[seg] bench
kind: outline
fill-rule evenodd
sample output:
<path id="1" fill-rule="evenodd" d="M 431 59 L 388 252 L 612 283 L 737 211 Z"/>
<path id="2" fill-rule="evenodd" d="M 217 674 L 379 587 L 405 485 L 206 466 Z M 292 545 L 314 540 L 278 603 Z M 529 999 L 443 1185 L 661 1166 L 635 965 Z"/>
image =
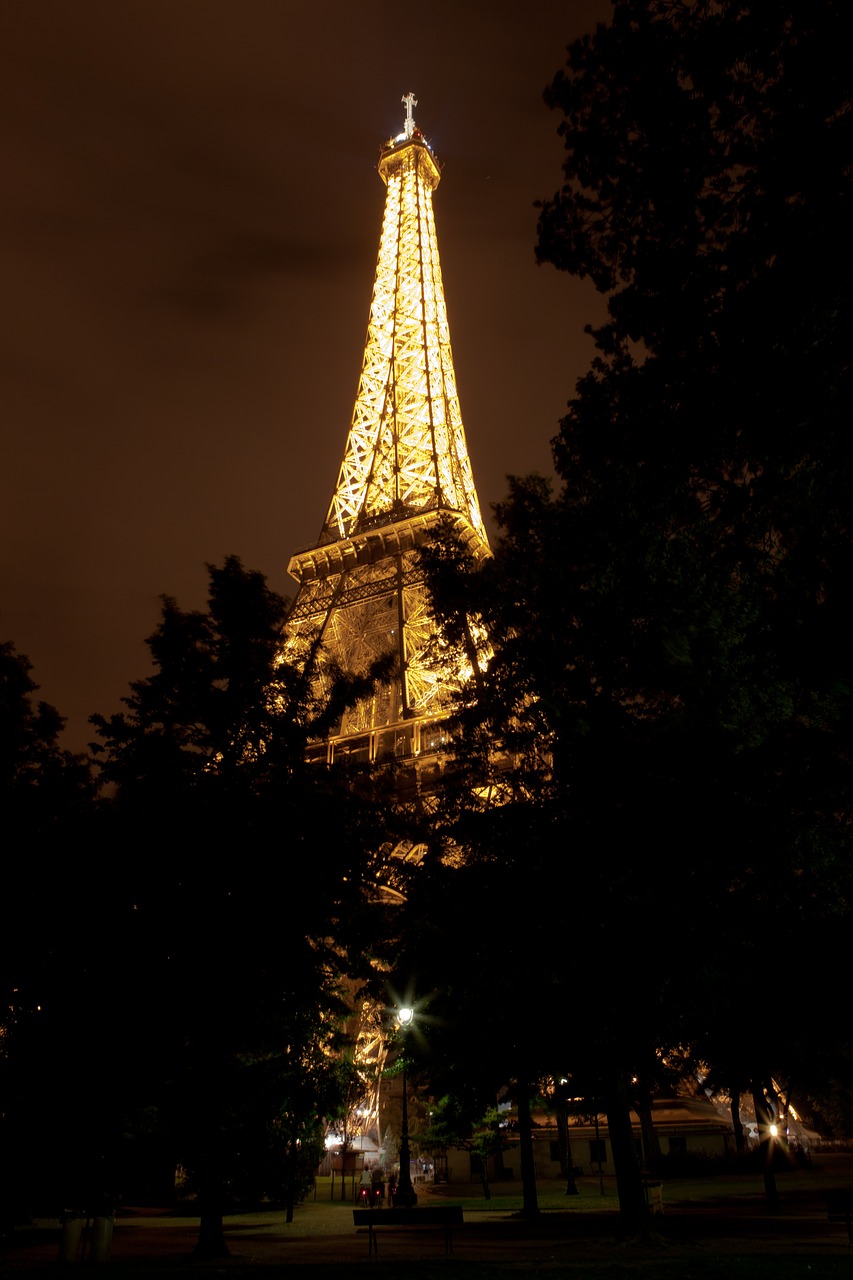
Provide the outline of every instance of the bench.
<path id="1" fill-rule="evenodd" d="M 853 1190 L 833 1190 L 827 1193 L 827 1214 L 830 1222 L 844 1222 L 847 1227 L 849 1240 L 853 1245 Z"/>
<path id="2" fill-rule="evenodd" d="M 381 1229 L 436 1226 L 444 1226 L 445 1254 L 452 1255 L 452 1228 L 463 1224 L 463 1211 L 461 1206 L 442 1205 L 425 1207 L 380 1209 L 366 1208 L 352 1210 L 355 1228 L 368 1226 L 369 1257 L 378 1255 L 376 1232 Z"/>

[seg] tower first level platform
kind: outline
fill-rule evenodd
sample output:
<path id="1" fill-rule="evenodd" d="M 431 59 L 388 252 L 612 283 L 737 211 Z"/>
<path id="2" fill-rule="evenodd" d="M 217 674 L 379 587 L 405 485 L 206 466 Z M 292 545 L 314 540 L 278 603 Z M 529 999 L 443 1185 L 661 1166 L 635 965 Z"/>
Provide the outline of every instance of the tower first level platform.
<path id="1" fill-rule="evenodd" d="M 469 458 L 457 393 L 432 204 L 441 174 L 433 152 L 413 122 L 414 95 L 407 94 L 404 130 L 382 148 L 378 169 L 386 188 L 386 202 L 359 387 L 338 481 L 317 543 L 293 556 L 288 570 L 300 585 L 287 622 L 288 642 L 295 650 L 317 655 L 318 693 L 338 669 L 363 675 L 377 659 L 388 659 L 390 675 L 372 694 L 345 713 L 327 745 L 327 752 L 365 760 L 435 751 L 442 734 L 438 726 L 466 674 L 444 658 L 418 558 L 418 551 L 441 522 L 448 522 L 474 560 L 490 554 Z"/>

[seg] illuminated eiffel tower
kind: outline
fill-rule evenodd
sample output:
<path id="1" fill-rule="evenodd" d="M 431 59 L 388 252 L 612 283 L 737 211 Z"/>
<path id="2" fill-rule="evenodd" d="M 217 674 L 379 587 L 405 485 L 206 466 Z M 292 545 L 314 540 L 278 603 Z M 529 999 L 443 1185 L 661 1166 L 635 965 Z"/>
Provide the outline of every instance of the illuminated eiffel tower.
<path id="1" fill-rule="evenodd" d="M 453 688 L 459 686 L 460 670 L 436 660 L 433 644 L 436 629 L 416 552 L 441 520 L 449 521 L 475 560 L 490 554 L 468 455 L 455 379 L 431 197 L 441 178 L 436 158 L 413 119 L 414 94 L 402 98 L 406 111 L 403 131 L 382 147 L 377 171 L 388 188 L 361 375 L 349 435 L 337 484 L 318 543 L 295 554 L 287 568 L 299 584 L 285 630 L 294 648 L 320 645 L 319 679 L 321 690 L 331 663 L 351 673 L 365 673 L 376 658 L 390 654 L 395 657 L 393 677 L 346 713 L 325 745 L 314 748 L 317 758 L 348 758 L 354 762 L 426 756 L 441 747 Z"/>

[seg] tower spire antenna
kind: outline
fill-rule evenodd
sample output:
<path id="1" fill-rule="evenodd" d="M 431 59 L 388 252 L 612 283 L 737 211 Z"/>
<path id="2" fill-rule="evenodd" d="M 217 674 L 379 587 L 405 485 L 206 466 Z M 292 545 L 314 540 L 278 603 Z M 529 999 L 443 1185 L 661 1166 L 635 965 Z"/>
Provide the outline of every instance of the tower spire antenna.
<path id="1" fill-rule="evenodd" d="M 345 712 L 327 744 L 328 758 L 341 754 L 368 761 L 386 756 L 423 758 L 436 751 L 464 673 L 436 659 L 436 626 L 418 552 L 439 526 L 449 524 L 475 562 L 490 555 L 467 447 L 456 384 L 432 203 L 441 175 L 435 156 L 414 122 L 415 94 L 407 93 L 402 100 L 406 107 L 405 131 L 381 147 L 378 171 L 388 190 L 358 391 L 339 476 L 318 543 L 293 555 L 288 569 L 299 585 L 286 625 L 288 645 L 320 655 L 316 689 L 320 696 L 337 669 L 365 675 L 378 659 L 389 658 L 387 682 Z"/>
<path id="2" fill-rule="evenodd" d="M 404 135 L 406 139 L 411 139 L 415 129 L 415 123 L 413 113 L 413 109 L 418 105 L 418 101 L 413 92 L 409 92 L 403 96 L 401 100 L 406 108 L 406 116 L 404 126 Z"/>

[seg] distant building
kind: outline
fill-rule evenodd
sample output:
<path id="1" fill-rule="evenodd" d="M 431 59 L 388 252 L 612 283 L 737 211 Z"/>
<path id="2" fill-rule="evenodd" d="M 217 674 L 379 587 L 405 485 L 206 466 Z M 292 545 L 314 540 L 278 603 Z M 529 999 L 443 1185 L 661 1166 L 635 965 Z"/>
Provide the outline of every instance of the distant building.
<path id="1" fill-rule="evenodd" d="M 733 1126 L 707 1098 L 678 1097 L 653 1101 L 653 1120 L 662 1156 L 683 1159 L 690 1157 L 721 1159 L 735 1155 Z M 569 1121 L 572 1166 L 577 1176 L 596 1177 L 615 1173 L 606 1118 L 602 1114 L 597 1124 L 590 1118 Z M 559 1178 L 561 1174 L 561 1158 L 557 1127 L 553 1117 L 538 1111 L 534 1118 L 533 1145 L 535 1170 L 538 1179 Z M 475 1157 L 460 1149 L 450 1149 L 447 1154 L 446 1178 L 451 1182 L 479 1181 L 479 1174 Z M 519 1147 L 511 1142 L 507 1149 L 491 1160 L 490 1175 L 492 1179 L 521 1179 Z M 639 1117 L 633 1115 L 635 1140 L 642 1160 L 642 1143 Z"/>

